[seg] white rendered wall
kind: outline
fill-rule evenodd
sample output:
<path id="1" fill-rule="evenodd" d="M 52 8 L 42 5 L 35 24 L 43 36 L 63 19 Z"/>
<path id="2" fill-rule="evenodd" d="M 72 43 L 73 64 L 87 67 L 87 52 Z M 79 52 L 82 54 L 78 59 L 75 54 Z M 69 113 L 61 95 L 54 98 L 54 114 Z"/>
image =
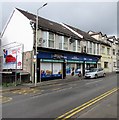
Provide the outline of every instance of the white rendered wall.
<path id="1" fill-rule="evenodd" d="M 23 14 L 16 9 L 15 10 L 15 11 L 4 31 L 2 38 L 2 46 L 13 42 L 16 42 L 24 44 L 24 52 L 29 51 L 31 51 L 33 48 L 33 31 L 30 25 L 30 20 L 26 18 Z"/>

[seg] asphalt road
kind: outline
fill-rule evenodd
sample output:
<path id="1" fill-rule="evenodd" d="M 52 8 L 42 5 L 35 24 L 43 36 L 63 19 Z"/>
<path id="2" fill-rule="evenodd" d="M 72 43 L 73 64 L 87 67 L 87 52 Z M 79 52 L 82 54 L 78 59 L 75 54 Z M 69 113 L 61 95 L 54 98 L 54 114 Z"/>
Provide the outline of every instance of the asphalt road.
<path id="1" fill-rule="evenodd" d="M 17 91 L 13 93 L 4 93 L 3 96 L 10 99 L 8 102 L 3 103 L 2 108 L 2 118 L 57 118 L 62 115 L 69 111 L 70 111 L 77 107 L 82 105 L 90 100 L 95 98 L 100 95 L 112 89 L 117 87 L 117 74 L 112 74 L 102 78 L 94 79 L 86 79 L 78 81 L 72 80 L 72 82 L 56 84 L 57 85 L 52 85 L 35 89 L 29 90 Z M 85 110 L 80 113 L 77 114 L 73 117 L 83 118 L 92 116 L 92 112 L 87 112 L 88 110 L 90 108 L 86 108 L 87 110 L 86 112 Z M 105 98 L 98 103 L 98 102 L 93 105 L 91 109 L 96 107 L 97 105 L 101 103 L 104 105 L 110 102 L 104 102 L 105 99 L 109 100 L 110 101 L 116 97 L 110 98 L 116 93 L 112 93 L 112 94 Z M 116 118 L 117 114 L 114 113 L 117 112 L 117 108 L 112 108 L 114 109 L 111 112 L 112 116 Z M 109 117 L 110 110 L 108 108 L 105 114 L 103 110 L 104 117 L 103 115 L 104 118 Z M 116 107 L 117 101 L 113 101 Z M 99 115 L 98 118 L 100 117 Z"/>

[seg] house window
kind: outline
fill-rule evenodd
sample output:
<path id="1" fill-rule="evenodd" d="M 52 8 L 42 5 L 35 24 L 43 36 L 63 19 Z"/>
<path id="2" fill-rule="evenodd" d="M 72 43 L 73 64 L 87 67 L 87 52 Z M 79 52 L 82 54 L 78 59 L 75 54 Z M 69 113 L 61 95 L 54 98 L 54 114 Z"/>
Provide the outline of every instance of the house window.
<path id="1" fill-rule="evenodd" d="M 97 54 L 99 54 L 99 44 L 97 44 Z"/>
<path id="2" fill-rule="evenodd" d="M 43 31 L 42 38 L 42 46 L 45 47 L 47 46 L 47 32 L 45 31 Z"/>
<path id="3" fill-rule="evenodd" d="M 116 67 L 116 62 L 112 63 L 114 64 L 114 67 Z"/>
<path id="4" fill-rule="evenodd" d="M 68 50 L 68 38 L 66 37 L 64 37 L 64 50 Z"/>
<path id="5" fill-rule="evenodd" d="M 107 48 L 107 55 L 110 55 L 110 48 Z"/>
<path id="6" fill-rule="evenodd" d="M 104 62 L 104 68 L 108 68 L 108 62 Z"/>
<path id="7" fill-rule="evenodd" d="M 94 42 L 93 47 L 93 53 L 96 54 L 96 46 Z"/>
<path id="8" fill-rule="evenodd" d="M 113 49 L 113 55 L 115 55 L 115 49 Z"/>
<path id="9" fill-rule="evenodd" d="M 50 47 L 54 48 L 54 34 L 50 32 L 49 33 L 49 38 L 48 43 L 48 47 Z"/>
<path id="10" fill-rule="evenodd" d="M 59 41 L 59 49 L 62 49 L 62 36 L 58 36 L 58 40 L 56 41 Z"/>
<path id="11" fill-rule="evenodd" d="M 102 49 L 101 53 L 104 54 L 105 54 L 105 47 L 103 45 L 102 47 L 101 51 Z"/>
<path id="12" fill-rule="evenodd" d="M 75 41 L 71 44 L 73 44 L 73 51 L 76 51 L 76 41 Z"/>
<path id="13" fill-rule="evenodd" d="M 87 53 L 89 53 L 89 49 L 90 51 L 89 46 L 89 41 L 87 41 L 86 44 L 87 49 Z"/>
<path id="14" fill-rule="evenodd" d="M 92 42 L 90 42 L 89 45 L 90 53 L 92 53 Z"/>
<path id="15" fill-rule="evenodd" d="M 80 52 L 81 50 L 80 46 L 80 42 L 81 41 L 77 40 L 77 51 Z"/>

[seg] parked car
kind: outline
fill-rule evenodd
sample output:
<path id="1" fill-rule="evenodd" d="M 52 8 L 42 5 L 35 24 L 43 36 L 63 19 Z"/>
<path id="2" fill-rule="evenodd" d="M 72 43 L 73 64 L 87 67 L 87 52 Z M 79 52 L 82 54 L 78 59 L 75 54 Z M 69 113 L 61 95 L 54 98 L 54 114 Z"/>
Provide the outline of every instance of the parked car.
<path id="1" fill-rule="evenodd" d="M 97 78 L 102 76 L 106 76 L 106 74 L 102 68 L 94 68 L 89 71 L 90 72 L 85 73 L 85 78 Z"/>
<path id="2" fill-rule="evenodd" d="M 115 72 L 116 70 L 116 73 L 119 73 L 119 68 L 116 68 Z"/>
<path id="3" fill-rule="evenodd" d="M 75 70 L 75 75 L 79 75 L 77 76 L 81 77 L 81 69 L 79 68 Z M 87 73 L 94 68 L 91 67 L 89 68 L 87 68 L 85 69 L 85 73 Z"/>

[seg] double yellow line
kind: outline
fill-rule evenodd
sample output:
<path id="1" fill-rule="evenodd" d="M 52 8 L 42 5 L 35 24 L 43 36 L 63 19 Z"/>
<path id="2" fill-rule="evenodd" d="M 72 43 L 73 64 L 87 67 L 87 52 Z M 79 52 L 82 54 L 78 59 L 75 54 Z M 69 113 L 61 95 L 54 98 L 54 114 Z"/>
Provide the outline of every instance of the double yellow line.
<path id="1" fill-rule="evenodd" d="M 67 112 L 64 114 L 55 119 L 56 120 L 65 120 L 70 118 L 78 113 L 88 107 L 103 99 L 104 98 L 117 91 L 119 88 L 115 88 L 111 90 L 106 92 L 95 98 L 85 103 L 80 106 L 77 107 L 68 112 Z"/>

